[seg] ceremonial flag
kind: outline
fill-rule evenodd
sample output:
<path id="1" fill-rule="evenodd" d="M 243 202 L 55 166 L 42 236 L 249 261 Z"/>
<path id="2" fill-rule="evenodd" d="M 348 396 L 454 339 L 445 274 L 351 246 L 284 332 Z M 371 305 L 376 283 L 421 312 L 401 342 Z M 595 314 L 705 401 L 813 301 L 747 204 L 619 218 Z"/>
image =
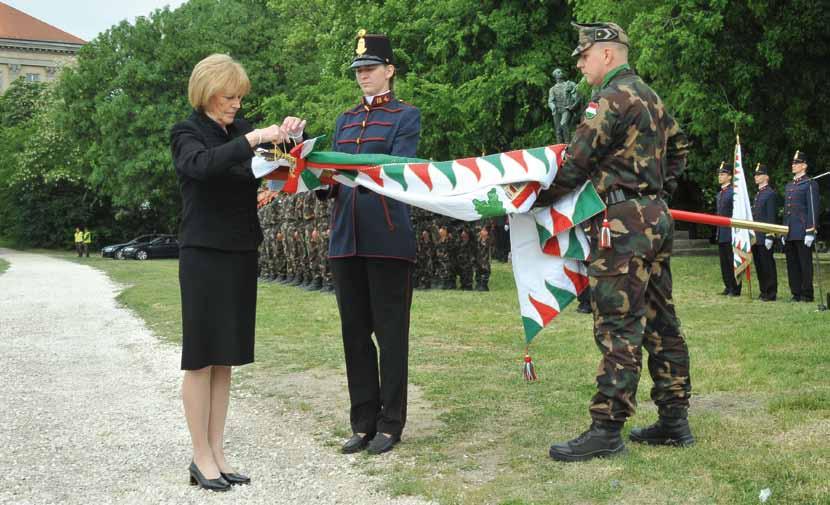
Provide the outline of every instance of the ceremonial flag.
<path id="1" fill-rule="evenodd" d="M 733 193 L 733 208 L 732 219 L 747 221 L 753 221 L 752 210 L 745 178 L 739 137 L 736 137 L 736 142 L 734 158 Z M 739 279 L 741 274 L 748 268 L 752 260 L 751 246 L 756 242 L 755 231 L 745 228 L 732 228 L 733 264 L 734 276 Z"/>
<path id="2" fill-rule="evenodd" d="M 378 154 L 353 154 L 313 151 L 319 139 L 310 139 L 294 149 L 288 158 L 291 166 L 277 166 L 265 177 L 271 180 L 271 189 L 294 193 L 311 190 L 335 182 L 350 186 L 362 186 L 387 197 L 453 218 L 469 221 L 498 216 L 509 215 L 513 270 L 519 298 L 525 340 L 527 344 L 587 286 L 588 280 L 583 262 L 589 255 L 589 245 L 580 223 L 603 211 L 605 207 L 590 181 L 547 207 L 532 209 L 540 189 L 547 189 L 554 180 L 563 161 L 565 145 L 556 145 L 447 161 L 435 161 Z M 262 160 L 256 164 L 262 169 Z"/>

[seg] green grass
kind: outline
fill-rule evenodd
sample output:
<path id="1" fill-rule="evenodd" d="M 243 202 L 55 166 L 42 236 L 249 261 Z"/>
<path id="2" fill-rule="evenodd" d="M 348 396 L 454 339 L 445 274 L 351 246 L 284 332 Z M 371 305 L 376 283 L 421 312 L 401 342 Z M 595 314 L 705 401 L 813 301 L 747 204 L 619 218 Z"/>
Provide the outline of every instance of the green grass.
<path id="1" fill-rule="evenodd" d="M 2 259 L 0 259 L 0 274 L 4 273 L 8 268 L 10 264 Z"/>
<path id="2" fill-rule="evenodd" d="M 591 318 L 570 308 L 538 336 L 531 349 L 541 381 L 527 384 L 520 375 L 523 342 L 515 290 L 508 266 L 495 263 L 490 292 L 416 292 L 413 300 L 410 349 L 410 415 L 403 443 L 392 458 L 359 458 L 366 472 L 387 475 L 387 493 L 424 495 L 443 504 L 696 503 L 755 504 L 761 489 L 772 489 L 771 503 L 830 503 L 830 312 L 816 313 L 814 304 L 764 303 L 715 295 L 722 289 L 716 257 L 674 259 L 675 298 L 691 353 L 694 396 L 690 416 L 698 444 L 688 449 L 652 448 L 629 443 L 627 456 L 579 464 L 553 463 L 546 454 L 550 444 L 575 436 L 588 426 L 587 404 L 593 392 L 598 353 L 591 337 Z M 348 433 L 343 362 L 335 297 L 272 284 L 259 284 L 256 364 L 241 370 L 243 386 L 263 396 L 281 398 L 316 421 L 309 429 L 336 454 L 337 443 Z M 164 260 L 145 262 L 74 258 L 107 272 L 114 280 L 128 286 L 119 300 L 138 313 L 157 334 L 170 341 L 180 340 L 177 262 Z M 648 398 L 651 382 L 646 372 L 641 382 L 639 411 L 626 428 L 653 422 L 657 413 Z M 779 300 L 789 299 L 783 257 L 779 257 Z M 830 263 L 822 270 L 830 281 Z"/>

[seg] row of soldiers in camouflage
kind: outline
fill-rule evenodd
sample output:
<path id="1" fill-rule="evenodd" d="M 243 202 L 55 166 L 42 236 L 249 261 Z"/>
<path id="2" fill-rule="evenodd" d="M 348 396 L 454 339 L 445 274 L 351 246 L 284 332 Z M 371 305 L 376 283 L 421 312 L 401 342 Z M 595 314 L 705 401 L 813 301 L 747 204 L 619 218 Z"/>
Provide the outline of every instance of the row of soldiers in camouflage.
<path id="1" fill-rule="evenodd" d="M 294 195 L 279 193 L 260 201 L 259 217 L 265 238 L 260 247 L 259 262 L 260 278 L 299 287 L 311 291 L 333 292 L 332 278 L 327 256 L 329 237 L 329 222 L 332 200 L 321 201 L 311 192 Z M 492 223 L 458 221 L 413 207 L 411 214 L 417 241 L 417 261 L 413 281 L 416 289 L 455 289 L 489 291 L 490 264 L 493 245 Z"/>

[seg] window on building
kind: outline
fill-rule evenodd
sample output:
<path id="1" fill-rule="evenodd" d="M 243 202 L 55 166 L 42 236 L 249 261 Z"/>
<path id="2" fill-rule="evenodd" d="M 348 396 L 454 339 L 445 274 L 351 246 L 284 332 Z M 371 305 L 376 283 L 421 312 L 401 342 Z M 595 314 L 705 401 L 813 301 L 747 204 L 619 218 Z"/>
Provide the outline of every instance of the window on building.
<path id="1" fill-rule="evenodd" d="M 29 82 L 39 82 L 40 80 L 40 75 L 35 73 L 27 73 L 26 76 L 26 81 Z"/>

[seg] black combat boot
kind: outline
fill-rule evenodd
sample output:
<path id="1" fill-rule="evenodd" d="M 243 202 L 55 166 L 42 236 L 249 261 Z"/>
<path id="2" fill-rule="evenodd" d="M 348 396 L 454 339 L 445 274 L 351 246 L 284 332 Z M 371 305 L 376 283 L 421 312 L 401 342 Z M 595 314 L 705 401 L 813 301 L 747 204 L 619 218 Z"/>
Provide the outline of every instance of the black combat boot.
<path id="1" fill-rule="evenodd" d="M 299 286 L 303 284 L 304 282 L 304 278 L 302 274 L 296 274 L 293 281 L 288 285 L 293 286 Z"/>
<path id="2" fill-rule="evenodd" d="M 274 281 L 278 283 L 283 284 L 285 281 L 285 276 L 281 274 L 275 277 Z"/>
<path id="3" fill-rule="evenodd" d="M 629 437 L 632 442 L 643 443 L 654 445 L 685 446 L 689 446 L 695 443 L 687 418 L 678 418 L 660 417 L 656 423 L 644 428 L 635 428 L 631 430 Z"/>
<path id="4" fill-rule="evenodd" d="M 588 430 L 572 440 L 552 445 L 549 452 L 551 458 L 558 461 L 569 462 L 587 461 L 594 458 L 614 456 L 625 451 L 625 446 L 620 434 L 621 425 L 603 424 L 595 421 Z"/>
<path id="5" fill-rule="evenodd" d="M 308 291 L 318 291 L 322 289 L 322 279 L 318 278 L 317 279 L 313 279 L 310 283 L 305 286 L 304 289 Z"/>

